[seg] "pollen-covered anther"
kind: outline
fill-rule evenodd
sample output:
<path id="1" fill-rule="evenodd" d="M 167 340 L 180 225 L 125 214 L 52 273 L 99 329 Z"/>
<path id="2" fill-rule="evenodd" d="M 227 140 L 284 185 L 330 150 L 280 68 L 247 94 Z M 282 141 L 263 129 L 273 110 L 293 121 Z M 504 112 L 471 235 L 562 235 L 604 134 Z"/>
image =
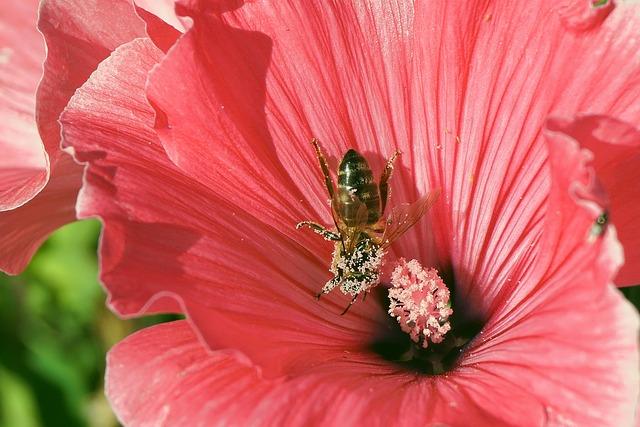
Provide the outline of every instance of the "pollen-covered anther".
<path id="1" fill-rule="evenodd" d="M 453 314 L 450 303 L 450 292 L 435 269 L 424 269 L 418 261 L 412 260 L 408 262 L 404 259 L 400 259 L 391 276 L 392 288 L 389 289 L 390 306 L 388 312 L 393 317 L 397 319 L 402 330 L 407 333 L 414 342 L 421 343 L 422 348 L 427 348 L 430 343 L 439 343 L 443 341 L 445 335 L 451 328 L 448 318 Z"/>

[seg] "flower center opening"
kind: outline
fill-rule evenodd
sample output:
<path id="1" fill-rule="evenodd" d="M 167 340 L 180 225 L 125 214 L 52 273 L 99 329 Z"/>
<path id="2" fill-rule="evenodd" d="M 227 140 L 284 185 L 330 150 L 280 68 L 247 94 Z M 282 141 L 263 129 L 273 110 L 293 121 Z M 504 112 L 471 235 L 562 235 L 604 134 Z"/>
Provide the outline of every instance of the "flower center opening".
<path id="1" fill-rule="evenodd" d="M 453 280 L 443 280 L 435 268 L 424 269 L 417 260 L 408 261 L 400 259 L 391 276 L 391 286 L 386 297 L 389 316 L 389 327 L 371 344 L 371 349 L 384 359 L 416 373 L 431 375 L 442 374 L 454 368 L 467 343 L 480 332 L 483 324 L 476 319 L 469 319 L 465 314 L 463 304 L 459 304 L 459 309 L 453 308 L 455 286 Z M 451 283 L 451 289 L 446 284 Z"/>

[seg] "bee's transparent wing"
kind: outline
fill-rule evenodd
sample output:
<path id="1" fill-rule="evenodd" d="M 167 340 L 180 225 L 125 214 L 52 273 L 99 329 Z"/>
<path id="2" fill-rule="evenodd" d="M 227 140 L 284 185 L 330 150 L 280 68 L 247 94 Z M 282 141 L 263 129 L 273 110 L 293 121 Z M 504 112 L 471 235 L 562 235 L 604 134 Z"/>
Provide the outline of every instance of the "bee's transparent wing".
<path id="1" fill-rule="evenodd" d="M 361 231 L 366 227 L 368 219 L 368 210 L 366 205 L 361 201 L 357 195 L 350 193 L 347 190 L 339 188 L 337 193 L 332 202 L 334 217 L 339 224 L 339 228 L 342 232 L 347 253 L 351 253 L 354 248 Z"/>
<path id="2" fill-rule="evenodd" d="M 394 208 L 386 220 L 385 229 L 382 239 L 382 247 L 387 247 L 416 223 L 430 208 L 436 201 L 440 194 L 440 190 L 434 190 L 421 198 L 412 204 L 405 203 Z"/>
<path id="3" fill-rule="evenodd" d="M 338 212 L 339 206 L 339 201 L 335 193 L 330 200 L 330 202 L 331 212 L 334 223 L 336 227 L 339 232 L 342 232 L 343 228 L 345 225 L 341 219 L 340 220 L 340 216 Z"/>

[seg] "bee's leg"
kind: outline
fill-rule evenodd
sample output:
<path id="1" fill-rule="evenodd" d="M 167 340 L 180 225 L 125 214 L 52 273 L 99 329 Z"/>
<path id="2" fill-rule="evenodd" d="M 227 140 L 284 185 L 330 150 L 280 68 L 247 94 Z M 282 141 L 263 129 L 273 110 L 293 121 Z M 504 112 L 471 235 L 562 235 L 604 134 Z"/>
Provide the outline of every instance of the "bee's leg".
<path id="1" fill-rule="evenodd" d="M 379 183 L 379 189 L 381 204 L 381 215 L 384 214 L 385 209 L 387 202 L 389 194 L 389 180 L 392 174 L 395 160 L 400 155 L 400 151 L 396 151 L 388 160 L 381 176 Z"/>
<path id="2" fill-rule="evenodd" d="M 340 235 L 327 229 L 321 225 L 310 221 L 304 221 L 296 224 L 296 229 L 299 229 L 303 227 L 307 227 L 311 229 L 316 233 L 320 235 L 325 239 L 331 241 L 340 241 L 341 239 Z"/>
<path id="3" fill-rule="evenodd" d="M 344 310 L 341 314 L 341 315 L 345 315 L 350 308 L 355 302 L 359 294 L 356 294 L 352 299 L 349 304 Z"/>
<path id="4" fill-rule="evenodd" d="M 336 276 L 325 284 L 320 292 L 316 295 L 316 299 L 319 300 L 322 295 L 328 293 L 342 282 L 342 280 L 340 277 Z"/>
<path id="5" fill-rule="evenodd" d="M 343 293 L 352 292 L 357 292 L 352 299 L 349 304 L 341 314 L 342 315 L 346 314 L 350 308 L 356 301 L 358 296 L 362 294 L 363 296 L 362 300 L 364 301 L 368 290 L 364 290 L 360 287 L 355 290 L 346 289 L 342 289 Z M 364 281 L 370 281 L 370 275 L 366 274 L 350 274 L 347 276 L 345 276 L 343 281 L 350 279 L 354 279 L 358 281 L 358 283 L 362 283 Z"/>
<path id="6" fill-rule="evenodd" d="M 335 186 L 329 170 L 328 164 L 321 149 L 318 139 L 314 138 L 311 141 L 314 147 L 316 152 L 316 156 L 319 162 L 325 181 L 326 186 L 331 200 L 335 199 L 334 198 L 335 190 Z"/>
<path id="7" fill-rule="evenodd" d="M 320 146 L 319 140 L 316 138 L 312 138 L 311 142 L 315 149 L 316 155 L 322 171 L 325 180 L 325 184 L 330 197 L 331 205 L 331 211 L 333 220 L 337 230 L 340 230 L 336 217 L 335 212 L 336 196 L 335 185 L 331 176 L 329 169 L 328 164 Z M 340 239 L 342 242 L 343 250 L 346 248 L 341 236 Z"/>

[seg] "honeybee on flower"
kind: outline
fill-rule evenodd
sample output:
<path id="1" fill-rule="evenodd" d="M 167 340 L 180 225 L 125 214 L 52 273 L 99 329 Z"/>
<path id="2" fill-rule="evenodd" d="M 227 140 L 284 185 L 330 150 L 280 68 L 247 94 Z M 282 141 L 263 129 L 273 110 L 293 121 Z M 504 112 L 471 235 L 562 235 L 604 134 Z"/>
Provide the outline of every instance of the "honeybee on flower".
<path id="1" fill-rule="evenodd" d="M 345 294 L 350 294 L 353 298 L 342 314 L 346 312 L 360 294 L 366 295 L 369 290 L 380 283 L 381 269 L 386 248 L 410 228 L 424 215 L 437 199 L 439 192 L 433 191 L 411 204 L 403 204 L 394 208 L 388 217 L 384 218 L 390 192 L 389 185 L 395 161 L 400 154 L 398 150 L 389 158 L 378 182 L 375 181 L 373 174 L 365 157 L 354 149 L 349 149 L 344 155 L 337 169 L 338 182 L 337 189 L 330 172 L 329 167 L 318 140 L 312 140 L 330 199 L 331 209 L 335 230 L 330 230 L 316 222 L 304 221 L 297 224 L 296 228 L 308 227 L 326 239 L 335 242 L 333 257 L 329 270 L 334 276 L 323 287 L 317 297 L 328 293 L 337 287 Z"/>

